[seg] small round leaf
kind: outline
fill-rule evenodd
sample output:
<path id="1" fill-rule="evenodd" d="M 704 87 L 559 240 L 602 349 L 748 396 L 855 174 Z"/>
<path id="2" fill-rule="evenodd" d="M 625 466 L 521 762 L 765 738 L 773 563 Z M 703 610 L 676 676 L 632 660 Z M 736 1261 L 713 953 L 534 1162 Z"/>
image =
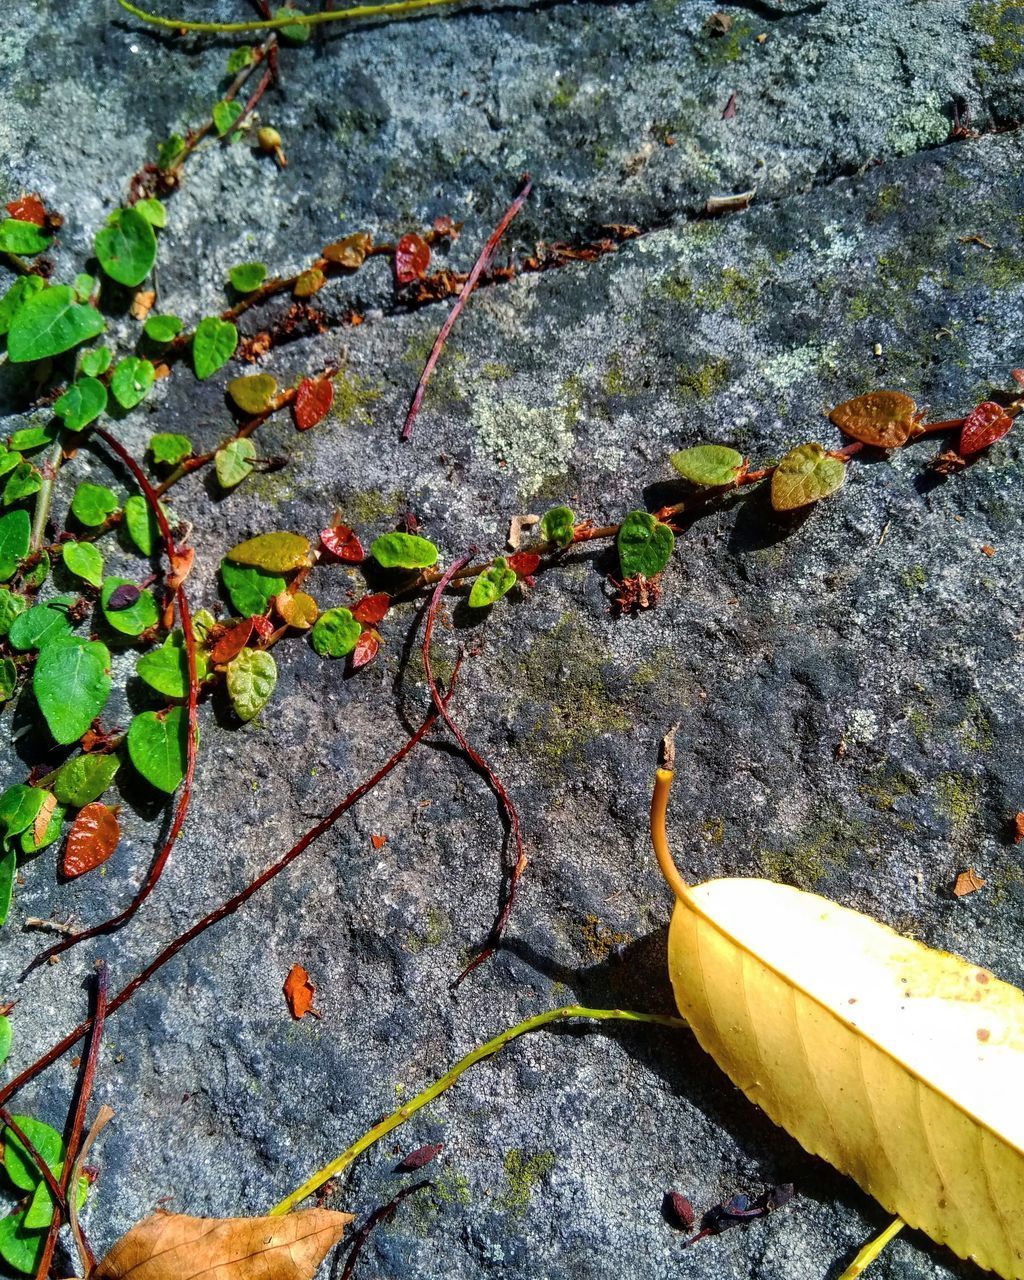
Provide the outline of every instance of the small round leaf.
<path id="1" fill-rule="evenodd" d="M 394 532 L 376 537 L 371 546 L 371 555 L 384 568 L 416 569 L 429 567 L 435 564 L 438 558 L 438 549 L 432 542 L 419 536 L 400 532 Z"/>
<path id="2" fill-rule="evenodd" d="M 621 524 L 617 539 L 617 547 L 623 579 L 640 575 L 651 579 L 662 571 L 669 560 L 674 546 L 674 536 L 671 529 L 646 511 L 630 512 Z"/>
<path id="3" fill-rule="evenodd" d="M 515 570 L 509 567 L 506 558 L 499 557 L 475 579 L 468 601 L 470 607 L 477 608 L 490 606 L 507 593 L 518 579 Z"/>
<path id="4" fill-rule="evenodd" d="M 671 460 L 672 465 L 684 478 L 699 486 L 716 487 L 733 484 L 743 464 L 743 456 L 734 449 L 719 445 L 699 445 L 673 453 Z"/>
<path id="5" fill-rule="evenodd" d="M 130 760 L 137 770 L 153 787 L 172 795 L 184 777 L 187 754 L 187 719 L 184 707 L 175 707 L 165 713 L 145 712 L 134 717 L 128 730 L 127 743 Z"/>
<path id="6" fill-rule="evenodd" d="M 322 657 L 342 657 L 353 651 L 360 637 L 361 625 L 353 616 L 350 610 L 342 607 L 330 609 L 320 615 L 311 632 L 311 639 L 314 650 Z"/>
<path id="7" fill-rule="evenodd" d="M 108 219 L 107 225 L 98 232 L 95 238 L 96 256 L 105 273 L 118 283 L 128 287 L 135 287 L 145 279 L 152 267 L 156 257 L 157 245 L 153 228 L 149 220 L 135 208 L 123 208 L 114 211 Z"/>
<path id="8" fill-rule="evenodd" d="M 73 382 L 54 404 L 54 413 L 63 420 L 65 428 L 74 431 L 80 430 L 96 419 L 107 408 L 108 398 L 106 387 L 96 377 L 84 376 Z"/>

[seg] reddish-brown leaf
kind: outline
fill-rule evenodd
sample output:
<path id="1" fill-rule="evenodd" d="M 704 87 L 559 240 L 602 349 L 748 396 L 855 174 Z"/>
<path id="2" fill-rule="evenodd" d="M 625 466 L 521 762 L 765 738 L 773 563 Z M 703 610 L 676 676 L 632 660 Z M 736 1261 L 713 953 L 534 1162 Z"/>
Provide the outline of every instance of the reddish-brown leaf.
<path id="1" fill-rule="evenodd" d="M 354 617 L 360 622 L 371 626 L 381 622 L 387 613 L 391 603 L 391 596 L 387 593 L 377 593 L 363 597 L 353 605 L 351 611 Z"/>
<path id="2" fill-rule="evenodd" d="M 431 252 L 427 243 L 418 234 L 410 233 L 401 237 L 396 246 L 394 261 L 395 276 L 399 285 L 407 285 L 418 279 L 422 279 L 430 265 Z"/>
<path id="3" fill-rule="evenodd" d="M 677 1191 L 669 1191 L 666 1198 L 672 1213 L 678 1223 L 683 1229 L 688 1230 L 692 1227 L 695 1219 L 695 1214 L 689 1199 Z"/>
<path id="4" fill-rule="evenodd" d="M 61 874 L 66 878 L 74 878 L 91 870 L 107 861 L 116 848 L 120 837 L 120 826 L 112 810 L 102 803 L 93 802 L 81 809 L 76 817 L 68 834 L 61 870 Z"/>
<path id="5" fill-rule="evenodd" d="M 411 1152 L 402 1159 L 395 1169 L 400 1172 L 409 1172 L 417 1170 L 434 1160 L 444 1148 L 444 1144 L 439 1142 L 422 1146 Z"/>
<path id="6" fill-rule="evenodd" d="M 169 554 L 170 564 L 170 572 L 167 577 L 166 584 L 168 590 L 173 592 L 179 589 L 193 568 L 195 557 L 195 549 L 191 547 L 177 549 Z"/>
<path id="7" fill-rule="evenodd" d="M 1002 407 L 993 402 L 987 401 L 977 406 L 966 419 L 962 428 L 959 444 L 959 452 L 962 457 L 966 457 L 983 449 L 996 442 L 1007 434 L 1013 425 L 1013 420 Z"/>
<path id="8" fill-rule="evenodd" d="M 1019 812 L 1014 816 L 1013 823 L 1013 833 L 1014 843 L 1018 844 L 1024 841 L 1024 812 Z"/>
<path id="9" fill-rule="evenodd" d="M 333 242 L 324 247 L 322 255 L 328 262 L 354 270 L 361 267 L 372 247 L 372 237 L 366 232 L 357 232 L 337 242 Z"/>
<path id="10" fill-rule="evenodd" d="M 256 615 L 253 619 L 253 628 L 256 634 L 263 640 L 267 640 L 273 633 L 275 629 L 272 620 L 266 615 Z"/>
<path id="11" fill-rule="evenodd" d="M 371 843 L 373 848 L 378 851 L 384 847 L 387 843 L 388 837 L 383 834 L 373 833 L 371 836 Z"/>
<path id="12" fill-rule="evenodd" d="M 916 403 L 904 393 L 884 390 L 864 394 L 835 407 L 828 415 L 831 421 L 847 435 L 867 445 L 886 449 L 901 447 L 911 436 L 919 417 Z"/>
<path id="13" fill-rule="evenodd" d="M 365 553 L 360 541 L 352 529 L 343 524 L 338 524 L 329 529 L 321 531 L 320 540 L 324 549 L 338 559 L 347 563 L 359 563 L 365 558 Z"/>
<path id="14" fill-rule="evenodd" d="M 215 664 L 223 664 L 231 662 L 241 651 L 246 645 L 253 631 L 255 619 L 250 616 L 231 627 L 221 634 L 214 644 L 210 652 L 210 659 Z"/>
<path id="15" fill-rule="evenodd" d="M 958 897 L 966 896 L 983 888 L 986 882 L 973 869 L 969 868 L 965 871 L 960 873 L 957 878 L 953 890 L 953 894 Z"/>
<path id="16" fill-rule="evenodd" d="M 29 194 L 7 204 L 6 208 L 10 217 L 17 220 L 32 223 L 40 227 L 44 227 L 46 223 L 46 212 L 44 204 L 37 194 Z"/>
<path id="17" fill-rule="evenodd" d="M 294 964 L 288 974 L 283 987 L 284 994 L 293 1018 L 299 1020 L 308 1013 L 318 1018 L 322 1015 L 312 1007 L 316 989 L 304 967 L 298 964 Z"/>
<path id="18" fill-rule="evenodd" d="M 328 378 L 307 378 L 302 381 L 297 390 L 293 408 L 293 416 L 295 425 L 298 430 L 307 430 L 319 423 L 330 410 L 334 399 L 334 385 Z"/>
<path id="19" fill-rule="evenodd" d="M 380 637 L 376 631 L 369 629 L 362 632 L 352 652 L 351 663 L 353 670 L 357 670 L 368 664 L 376 657 L 380 644 Z"/>
<path id="20" fill-rule="evenodd" d="M 516 573 L 520 577 L 526 577 L 535 573 L 539 567 L 541 559 L 536 553 L 522 551 L 516 553 L 508 558 L 508 564 Z"/>

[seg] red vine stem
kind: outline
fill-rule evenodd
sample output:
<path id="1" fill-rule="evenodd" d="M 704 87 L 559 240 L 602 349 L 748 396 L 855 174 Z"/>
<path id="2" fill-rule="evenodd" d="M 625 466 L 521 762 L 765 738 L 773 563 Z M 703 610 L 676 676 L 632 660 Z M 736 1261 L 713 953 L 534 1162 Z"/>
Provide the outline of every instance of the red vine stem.
<path id="1" fill-rule="evenodd" d="M 151 864 L 142 885 L 126 908 L 116 915 L 92 927 L 70 935 L 37 955 L 22 975 L 23 978 L 35 968 L 86 940 L 115 931 L 131 919 L 155 888 L 184 825 L 191 799 L 197 757 L 197 714 L 198 692 L 195 639 L 188 602 L 183 585 L 175 585 L 174 595 L 186 647 L 188 675 L 186 765 L 184 783 L 167 839 Z M 170 527 L 154 489 L 145 473 L 123 444 L 102 428 L 94 428 L 95 432 L 133 474 L 157 522 L 169 561 L 172 575 L 177 575 L 178 554 Z"/>
<path id="2" fill-rule="evenodd" d="M 481 275 L 489 265 L 500 239 L 529 196 L 533 181 L 526 175 L 520 190 L 490 236 L 462 288 L 434 343 L 416 388 L 400 437 L 404 442 L 409 439 L 429 381 L 442 349 L 462 309 L 476 286 Z"/>
<path id="3" fill-rule="evenodd" d="M 465 555 L 451 565 L 437 582 L 428 607 L 422 647 L 422 655 L 425 673 L 436 710 L 473 764 L 482 772 L 504 808 L 516 849 L 516 861 L 511 872 L 504 903 L 483 948 L 459 974 L 452 985 L 457 986 L 479 965 L 492 955 L 500 939 L 512 911 L 517 885 L 528 863 L 518 813 L 501 780 L 484 758 L 476 751 L 447 709 L 447 700 L 441 697 L 433 672 L 430 655 L 432 635 L 443 593 L 449 583 L 470 561 L 472 555 Z"/>
<path id="4" fill-rule="evenodd" d="M 46 1280 L 61 1225 L 61 1213 L 68 1215 L 68 1195 L 76 1196 L 76 1187 L 69 1187 L 84 1132 L 84 1124 L 88 1103 L 91 1096 L 99 1049 L 101 1044 L 107 1008 L 107 976 L 105 963 L 100 960 L 96 978 L 95 1002 L 87 1052 L 77 1091 L 70 1107 L 60 1187 L 63 1204 L 55 1207 L 45 1244 L 36 1273 L 36 1280 Z"/>
<path id="5" fill-rule="evenodd" d="M 147 980 L 192 941 L 221 920 L 233 913 L 289 865 L 314 841 L 336 823 L 343 814 L 384 779 L 420 742 L 438 720 L 439 711 L 432 709 L 419 727 L 371 778 L 361 784 L 347 796 L 323 819 L 313 827 L 284 855 L 248 886 L 197 922 L 168 945 L 109 1002 L 106 1012 L 108 1016 L 120 1010 Z M 93 1020 L 89 1017 L 0 1089 L 0 1106 L 81 1040 L 90 1030 Z M 446 706 L 454 690 L 462 659 L 460 654 L 441 704 Z"/>

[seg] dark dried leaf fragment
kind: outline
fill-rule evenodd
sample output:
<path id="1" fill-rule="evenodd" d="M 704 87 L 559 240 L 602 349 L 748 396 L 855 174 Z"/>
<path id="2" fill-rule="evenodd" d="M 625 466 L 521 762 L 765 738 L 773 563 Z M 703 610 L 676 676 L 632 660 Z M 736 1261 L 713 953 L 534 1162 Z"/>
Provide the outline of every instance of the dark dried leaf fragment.
<path id="1" fill-rule="evenodd" d="M 695 1220 L 695 1213 L 689 1199 L 677 1191 L 668 1191 L 665 1198 L 666 1207 L 670 1215 L 681 1228 L 685 1230 L 691 1229 Z"/>
<path id="2" fill-rule="evenodd" d="M 412 1151 L 401 1160 L 396 1167 L 396 1172 L 409 1172 L 417 1170 L 434 1160 L 444 1148 L 444 1143 L 426 1144 Z"/>

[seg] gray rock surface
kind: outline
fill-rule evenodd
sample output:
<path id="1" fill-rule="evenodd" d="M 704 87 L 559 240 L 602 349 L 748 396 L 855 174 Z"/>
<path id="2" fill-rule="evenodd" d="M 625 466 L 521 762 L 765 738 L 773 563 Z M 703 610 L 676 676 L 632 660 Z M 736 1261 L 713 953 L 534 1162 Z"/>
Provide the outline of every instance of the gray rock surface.
<path id="1" fill-rule="evenodd" d="M 385 240 L 446 212 L 466 225 L 448 260 L 466 270 L 527 169 L 537 190 L 506 241 L 509 254 L 628 222 L 645 232 L 614 255 L 480 291 L 458 322 L 409 446 L 397 431 L 444 308 L 398 306 L 381 262 L 320 294 L 329 332 L 275 349 L 264 366 L 283 383 L 345 352 L 344 413 L 299 437 L 283 414 L 261 433 L 261 449 L 289 463 L 223 497 L 197 477 L 175 492 L 174 507 L 194 524 L 193 604 L 216 606 L 219 558 L 243 537 L 277 527 L 316 533 L 337 508 L 368 538 L 411 508 L 449 561 L 473 544 L 499 550 L 512 515 L 563 501 L 600 523 L 680 495 L 667 455 L 687 443 L 730 442 L 761 464 L 805 439 L 839 443 L 822 410 L 878 385 L 904 389 L 941 417 L 966 412 L 1022 363 L 1021 11 L 1003 0 L 730 4 L 731 32 L 708 35 L 709 3 L 476 6 L 395 24 L 365 23 L 281 53 L 283 83 L 259 108 L 285 137 L 286 170 L 242 146 L 201 148 L 170 204 L 158 267 L 161 306 L 189 322 L 224 306 L 226 268 L 251 257 L 294 271 L 327 239 L 362 228 Z M 532 859 L 504 951 L 453 995 L 448 985 L 495 912 L 503 833 L 492 795 L 439 734 L 265 892 L 170 963 L 109 1026 L 95 1096 L 116 1108 L 85 1224 L 100 1248 L 157 1205 L 200 1214 L 260 1212 L 480 1040 L 527 1015 L 563 1002 L 669 1010 L 663 951 L 670 902 L 647 848 L 646 816 L 656 739 L 678 720 L 683 764 L 671 815 L 675 847 L 692 877 L 760 873 L 827 894 L 1020 983 L 1024 872 L 1006 823 L 1024 804 L 1024 709 L 1019 678 L 1022 445 L 1015 434 L 947 481 L 930 471 L 936 440 L 854 465 L 846 488 L 803 520 L 778 521 L 756 489 L 692 524 L 664 576 L 661 605 L 635 619 L 614 620 L 605 575 L 617 565 L 601 544 L 583 547 L 482 623 L 456 605 L 437 643 L 446 660 L 468 643 L 457 714 L 511 787 Z M 396 1191 L 396 1152 L 443 1139 L 434 1184 L 372 1238 L 359 1274 L 400 1279 L 833 1278 L 885 1216 L 858 1188 L 808 1156 L 741 1097 L 686 1035 L 612 1025 L 543 1032 L 506 1050 L 357 1165 L 331 1201 L 362 1215 Z M 354 679 L 295 639 L 279 646 L 280 686 L 266 714 L 245 728 L 208 704 L 193 812 L 158 891 L 130 928 L 16 985 L 40 938 L 22 928 L 28 915 L 96 920 L 127 899 L 146 868 L 167 815 L 126 783 L 123 844 L 103 873 L 60 886 L 52 850 L 27 865 L 3 943 L 3 998 L 16 998 L 14 1063 L 28 1063 L 83 1014 L 82 979 L 104 954 L 117 988 L 173 936 L 268 864 L 395 748 L 428 705 L 408 604 L 386 621 L 381 659 Z M 55 263 L 63 279 L 81 269 L 97 227 L 162 137 L 204 117 L 233 41 L 154 34 L 105 3 L 14 1 L 0 38 L 0 196 L 36 188 L 67 217 Z M 236 367 L 204 384 L 182 367 L 116 429 L 140 456 L 151 432 L 182 430 L 210 448 L 229 430 L 222 385 Z M 684 1190 L 698 1207 L 791 1180 L 801 1194 L 784 1212 L 686 1251 L 660 1211 L 666 1189 Z M 879 1280 L 980 1274 L 911 1233 L 877 1263 Z M 66 1060 L 23 1093 L 19 1105 L 60 1126 L 75 1073 Z M 280 987 L 294 961 L 313 975 L 323 1019 L 291 1022 Z M 320 566 L 310 580 L 321 605 L 344 603 L 359 574 Z M 756 189 L 750 210 L 714 221 L 697 217 L 709 195 Z M 9 431 L 20 423 L 25 387 L 8 365 L 0 374 Z M 67 470 L 132 490 L 90 447 Z M 948 143 L 953 99 L 969 103 L 979 138 Z M 950 887 L 969 864 L 988 882 L 960 901 Z M 246 6 L 218 0 L 202 16 L 237 17 Z M 14 782 L 27 766 L 11 749 L 4 777 Z M 133 685 L 109 719 L 142 705 Z"/>

